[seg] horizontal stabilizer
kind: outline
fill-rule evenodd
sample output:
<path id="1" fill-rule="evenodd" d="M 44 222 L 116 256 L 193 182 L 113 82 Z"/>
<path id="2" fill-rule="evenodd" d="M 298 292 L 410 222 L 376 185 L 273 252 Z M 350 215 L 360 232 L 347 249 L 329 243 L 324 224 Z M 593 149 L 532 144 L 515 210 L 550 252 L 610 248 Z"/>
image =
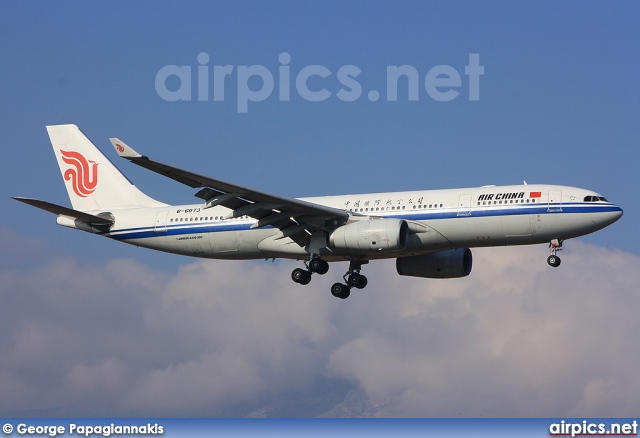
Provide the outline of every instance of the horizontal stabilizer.
<path id="1" fill-rule="evenodd" d="M 82 212 L 44 201 L 29 198 L 19 197 L 12 197 L 12 199 L 28 204 L 52 213 L 69 217 L 89 224 L 98 226 L 101 225 L 110 225 L 114 223 L 113 219 L 105 217 L 101 217 Z"/>

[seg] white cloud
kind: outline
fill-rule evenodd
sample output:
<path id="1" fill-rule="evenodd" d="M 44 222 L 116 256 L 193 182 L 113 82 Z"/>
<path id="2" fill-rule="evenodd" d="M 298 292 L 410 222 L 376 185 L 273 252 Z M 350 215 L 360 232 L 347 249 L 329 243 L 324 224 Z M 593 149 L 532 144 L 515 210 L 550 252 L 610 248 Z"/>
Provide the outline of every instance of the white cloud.
<path id="1" fill-rule="evenodd" d="M 640 357 L 634 346 L 634 335 L 639 325 L 634 314 L 638 306 L 637 285 L 640 279 L 637 256 L 612 251 L 570 241 L 563 266 L 554 270 L 544 263 L 545 254 L 541 247 L 475 250 L 475 269 L 469 279 L 440 282 L 409 283 L 385 273 L 388 284 L 403 285 L 409 297 L 391 317 L 380 315 L 387 320 L 383 327 L 372 324 L 332 353 L 330 365 L 336 372 L 354 379 L 375 400 L 393 399 L 397 415 L 420 415 L 549 416 L 560 415 L 631 415 L 640 405 L 633 397 L 640 388 L 640 383 L 633 365 Z M 421 311 L 409 317 L 402 308 L 409 303 L 416 303 Z"/>
<path id="2" fill-rule="evenodd" d="M 474 270 L 469 278 L 452 280 L 425 280 L 397 276 L 393 261 L 373 262 L 363 268 L 370 285 L 344 301 L 333 298 L 327 289 L 346 271 L 346 264 L 333 264 L 327 275 L 315 277 L 309 286 L 295 285 L 288 276 L 297 263 L 234 262 L 180 259 L 188 262 L 175 273 L 160 272 L 133 260 L 112 260 L 100 267 L 69 258 L 51 258 L 0 270 L 2 309 L 0 351 L 0 412 L 4 415 L 128 415 L 170 416 L 263 415 L 334 415 L 453 416 L 633 416 L 640 408 L 640 383 L 636 370 L 640 352 L 636 347 L 640 257 L 576 242 L 567 242 L 560 269 L 548 268 L 543 246 L 474 250 Z"/>

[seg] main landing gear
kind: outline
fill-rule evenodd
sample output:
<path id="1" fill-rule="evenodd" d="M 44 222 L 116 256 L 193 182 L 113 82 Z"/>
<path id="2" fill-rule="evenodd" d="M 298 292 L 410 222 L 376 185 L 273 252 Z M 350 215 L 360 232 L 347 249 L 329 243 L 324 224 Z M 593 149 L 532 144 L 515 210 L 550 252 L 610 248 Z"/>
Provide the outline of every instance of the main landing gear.
<path id="1" fill-rule="evenodd" d="M 350 263 L 349 269 L 343 277 L 346 284 L 336 283 L 331 287 L 331 292 L 333 296 L 342 299 L 349 298 L 352 286 L 358 289 L 362 289 L 367 286 L 368 281 L 366 277 L 360 273 L 362 265 L 368 263 L 368 261 L 352 260 Z"/>
<path id="2" fill-rule="evenodd" d="M 362 265 L 368 263 L 368 261 L 363 261 L 355 260 L 350 262 L 349 269 L 343 277 L 346 284 L 336 283 L 331 287 L 331 292 L 333 296 L 343 299 L 349 298 L 352 286 L 358 289 L 363 289 L 368 283 L 367 278 L 360 273 Z M 313 272 L 322 275 L 327 273 L 329 269 L 329 263 L 319 258 L 315 257 L 305 261 L 306 269 L 298 268 L 293 270 L 291 276 L 293 281 L 304 286 L 309 283 Z"/>
<path id="3" fill-rule="evenodd" d="M 291 276 L 293 281 L 299 284 L 304 285 L 308 284 L 311 280 L 311 276 L 314 272 L 320 275 L 323 275 L 327 273 L 329 269 L 329 263 L 319 258 L 312 258 L 305 262 L 306 269 L 299 268 L 293 269 Z"/>
<path id="4" fill-rule="evenodd" d="M 547 263 L 554 268 L 559 266 L 561 262 L 561 258 L 557 256 L 557 251 L 562 250 L 562 246 L 563 240 L 559 239 L 554 239 L 550 242 L 549 246 L 551 250 L 551 255 L 547 259 Z"/>

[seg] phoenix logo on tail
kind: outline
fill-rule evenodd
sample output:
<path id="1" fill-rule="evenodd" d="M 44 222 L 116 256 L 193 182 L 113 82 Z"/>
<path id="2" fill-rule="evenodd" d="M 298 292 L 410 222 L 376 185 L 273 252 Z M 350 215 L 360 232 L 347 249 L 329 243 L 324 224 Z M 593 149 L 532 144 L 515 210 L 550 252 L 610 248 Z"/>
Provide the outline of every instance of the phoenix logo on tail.
<path id="1" fill-rule="evenodd" d="M 81 154 L 77 152 L 60 150 L 62 156 L 62 160 L 73 167 L 66 170 L 64 174 L 64 179 L 73 183 L 73 190 L 75 194 L 81 197 L 86 197 L 95 191 L 98 180 L 98 175 L 97 170 L 98 164 L 93 161 L 89 161 Z M 91 168 L 89 164 L 91 162 Z"/>

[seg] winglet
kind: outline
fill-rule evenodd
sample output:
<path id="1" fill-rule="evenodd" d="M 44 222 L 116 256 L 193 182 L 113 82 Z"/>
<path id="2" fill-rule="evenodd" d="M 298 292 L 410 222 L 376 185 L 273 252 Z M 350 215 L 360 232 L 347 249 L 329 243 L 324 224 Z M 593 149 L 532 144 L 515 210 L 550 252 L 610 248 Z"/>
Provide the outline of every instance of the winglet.
<path id="1" fill-rule="evenodd" d="M 122 141 L 117 138 L 109 138 L 112 144 L 116 150 L 119 156 L 126 158 L 136 158 L 143 156 L 137 152 Z"/>

